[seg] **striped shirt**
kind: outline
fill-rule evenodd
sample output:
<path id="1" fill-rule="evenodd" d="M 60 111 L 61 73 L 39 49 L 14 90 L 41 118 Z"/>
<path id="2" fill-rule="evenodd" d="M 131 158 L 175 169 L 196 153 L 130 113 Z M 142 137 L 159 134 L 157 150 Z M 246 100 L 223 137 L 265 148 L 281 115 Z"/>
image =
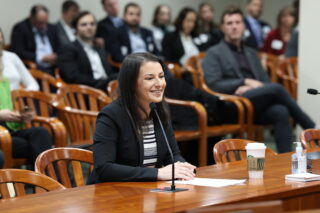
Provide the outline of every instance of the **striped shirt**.
<path id="1" fill-rule="evenodd" d="M 157 145 L 155 136 L 153 120 L 147 120 L 142 126 L 142 131 L 144 151 L 144 155 L 143 166 L 148 167 L 154 167 L 157 161 Z"/>

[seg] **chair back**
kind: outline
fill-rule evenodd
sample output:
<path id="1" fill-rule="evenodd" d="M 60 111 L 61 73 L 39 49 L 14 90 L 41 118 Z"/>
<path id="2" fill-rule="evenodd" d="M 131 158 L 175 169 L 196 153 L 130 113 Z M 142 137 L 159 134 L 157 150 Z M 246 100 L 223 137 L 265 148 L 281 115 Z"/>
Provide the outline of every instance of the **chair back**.
<path id="1" fill-rule="evenodd" d="M 276 83 L 278 82 L 277 71 L 280 63 L 283 59 L 276 55 L 271 54 L 263 52 L 259 52 L 258 55 L 259 58 L 263 67 L 267 73 L 271 81 L 272 82 Z"/>
<path id="2" fill-rule="evenodd" d="M 281 62 L 278 68 L 277 74 L 280 82 L 289 93 L 293 99 L 297 99 L 298 76 L 298 58 L 296 57 L 292 57 L 286 59 Z"/>
<path id="3" fill-rule="evenodd" d="M 118 80 L 113 80 L 109 82 L 107 88 L 107 93 L 109 97 L 111 97 L 112 100 L 115 100 L 118 96 L 118 90 L 119 84 Z"/>
<path id="4" fill-rule="evenodd" d="M 248 143 L 254 143 L 255 141 L 248 140 L 242 139 L 225 139 L 216 143 L 213 150 L 214 156 L 214 158 L 217 164 L 220 164 L 230 162 L 247 159 L 246 153 L 246 149 L 245 148 Z M 266 148 L 266 156 L 272 155 L 276 155 L 276 152 L 272 151 L 270 148 Z"/>
<path id="5" fill-rule="evenodd" d="M 75 84 L 69 84 L 59 88 L 58 92 L 57 99 L 58 102 L 70 107 L 74 109 L 93 111 L 97 112 L 101 110 L 103 107 L 112 102 L 111 98 L 109 98 L 103 91 L 88 86 Z"/>
<path id="6" fill-rule="evenodd" d="M 96 127 L 96 119 L 99 112 L 97 111 L 90 111 L 84 110 L 74 109 L 68 106 L 66 106 L 62 103 L 56 102 L 54 104 L 58 112 L 58 118 L 63 122 L 66 127 L 68 134 L 68 141 L 66 145 L 68 146 L 87 147 L 92 145 L 93 141 L 93 135 L 95 131 Z"/>
<path id="7" fill-rule="evenodd" d="M 63 81 L 59 80 L 58 80 L 52 76 L 44 72 L 40 71 L 36 69 L 30 69 L 29 71 L 31 74 L 37 81 L 40 87 L 40 91 L 47 93 L 55 94 L 58 88 L 62 87 L 62 86 L 66 84 Z"/>
<path id="8" fill-rule="evenodd" d="M 201 88 L 201 86 L 204 81 L 204 75 L 202 69 L 202 64 L 201 66 L 202 61 L 205 56 L 205 52 L 201 52 L 197 55 L 192 56 L 187 60 L 186 65 L 187 70 L 191 73 L 192 77 L 192 82 L 195 88 Z"/>
<path id="9" fill-rule="evenodd" d="M 85 186 L 86 180 L 84 173 L 88 176 L 91 172 L 93 168 L 93 153 L 87 150 L 75 148 L 68 148 L 56 148 L 48 150 L 40 154 L 36 160 L 35 165 L 35 171 L 48 176 L 61 183 L 68 188 L 80 186 Z"/>
<path id="10" fill-rule="evenodd" d="M 37 116 L 50 117 L 54 114 L 54 110 L 52 106 L 52 104 L 54 101 L 54 95 L 53 97 L 50 93 L 46 93 L 39 91 L 34 91 L 18 90 L 14 90 L 10 92 L 12 97 L 14 108 L 15 110 L 22 111 L 24 110 L 26 106 L 31 110 L 35 112 Z"/>
<path id="11" fill-rule="evenodd" d="M 320 129 L 307 129 L 303 131 L 302 131 L 300 135 L 300 140 L 304 149 L 310 149 L 319 147 L 320 139 Z"/>
<path id="12" fill-rule="evenodd" d="M 0 169 L 0 195 L 1 199 L 7 199 L 27 195 L 25 188 L 25 183 L 36 187 L 33 193 L 39 193 L 47 191 L 60 190 L 65 189 L 65 187 L 56 181 L 51 178 L 46 176 L 29 170 L 15 169 Z M 11 193 L 13 188 L 14 194 Z M 10 189 L 8 188 L 13 185 Z"/>

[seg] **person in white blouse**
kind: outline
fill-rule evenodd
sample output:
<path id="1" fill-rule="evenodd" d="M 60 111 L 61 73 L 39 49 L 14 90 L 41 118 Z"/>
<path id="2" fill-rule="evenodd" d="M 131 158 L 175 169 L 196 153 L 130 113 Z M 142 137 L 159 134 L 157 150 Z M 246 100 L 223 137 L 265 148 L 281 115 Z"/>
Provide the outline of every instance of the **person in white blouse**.
<path id="1" fill-rule="evenodd" d="M 35 79 L 34 79 L 21 60 L 15 53 L 4 50 L 3 49 L 2 53 L 3 74 L 9 81 L 10 83 L 10 89 L 13 90 L 21 88 L 23 88 L 27 90 L 39 90 L 39 86 Z M 1 48 L 2 50 L 4 46 L 4 38 L 1 28 L 0 30 L 0 42 Z"/>

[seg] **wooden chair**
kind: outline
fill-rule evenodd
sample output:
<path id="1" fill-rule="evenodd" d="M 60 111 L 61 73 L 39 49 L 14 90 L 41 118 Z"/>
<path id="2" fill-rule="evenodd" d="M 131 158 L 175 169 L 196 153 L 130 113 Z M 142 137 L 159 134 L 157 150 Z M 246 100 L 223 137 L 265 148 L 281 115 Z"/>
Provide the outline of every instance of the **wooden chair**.
<path id="1" fill-rule="evenodd" d="M 216 143 L 213 149 L 214 158 L 216 163 L 219 164 L 236 161 L 240 160 L 244 160 L 247 158 L 246 155 L 246 150 L 245 148 L 248 143 L 252 143 L 256 141 L 254 141 L 241 139 L 226 139 Z M 272 155 L 276 155 L 276 152 L 272 151 L 270 148 L 266 148 L 266 156 Z"/>
<path id="2" fill-rule="evenodd" d="M 296 57 L 290 57 L 292 58 L 288 58 L 282 61 L 278 67 L 277 75 L 279 80 L 279 81 L 289 93 L 294 100 L 297 100 L 297 96 L 298 78 L 298 58 Z"/>
<path id="3" fill-rule="evenodd" d="M 109 82 L 107 86 L 107 93 L 109 97 L 111 97 L 112 100 L 115 100 L 118 96 L 117 90 L 118 88 L 118 80 L 113 80 Z"/>
<path id="4" fill-rule="evenodd" d="M 228 204 L 217 206 L 210 206 L 184 211 L 187 213 L 271 213 L 269 212 L 276 213 L 282 213 L 283 211 L 283 202 L 280 200 L 277 200 L 273 201 L 268 201 L 252 202 L 244 203 Z"/>
<path id="5" fill-rule="evenodd" d="M 187 69 L 192 75 L 193 85 L 198 88 L 208 93 L 219 97 L 221 100 L 230 102 L 236 105 L 238 112 L 238 121 L 236 126 L 232 126 L 228 125 L 232 130 L 232 132 L 238 132 L 240 137 L 243 137 L 242 134 L 245 130 L 247 133 L 247 137 L 250 139 L 262 140 L 261 130 L 260 126 L 255 126 L 253 122 L 254 118 L 254 111 L 253 106 L 249 100 L 249 99 L 243 97 L 225 94 L 219 93 L 212 90 L 208 87 L 204 79 L 204 75 L 201 63 L 205 55 L 204 51 L 199 54 L 189 58 L 186 65 Z M 220 129 L 225 130 L 229 128 L 224 127 Z M 208 128 L 208 135 L 210 138 L 210 131 Z M 218 134 L 223 134 L 222 132 Z"/>
<path id="6" fill-rule="evenodd" d="M 258 52 L 258 56 L 260 59 L 262 65 L 266 72 L 267 72 L 271 82 L 276 83 L 278 82 L 278 76 L 277 72 L 280 63 L 283 59 L 280 57 L 279 56 L 263 52 Z"/>
<path id="7" fill-rule="evenodd" d="M 174 131 L 176 140 L 179 142 L 194 140 L 198 139 L 198 161 L 200 166 L 204 166 L 207 165 L 207 114 L 205 109 L 200 103 L 193 101 L 187 101 L 177 100 L 166 98 L 165 97 L 166 102 L 171 105 L 187 107 L 191 108 L 196 111 L 198 118 L 198 124 L 199 128 L 196 130 L 184 130 Z M 117 93 L 116 92 L 118 85 L 118 81 L 114 80 L 111 85 L 108 85 L 108 93 L 114 95 L 113 99 L 117 97 Z"/>
<path id="8" fill-rule="evenodd" d="M 215 96 L 218 96 L 220 100 L 229 102 L 234 103 L 238 111 L 238 122 L 235 124 L 228 124 L 209 126 L 207 127 L 208 137 L 212 137 L 221 136 L 228 134 L 237 134 L 241 137 L 243 137 L 243 132 L 247 132 L 249 138 L 252 138 L 253 133 L 251 131 L 252 127 L 252 122 L 247 122 L 248 124 L 246 126 L 245 119 L 245 114 L 247 109 L 248 113 L 247 119 L 251 121 L 253 119 L 252 106 L 250 102 L 247 99 L 240 97 L 223 94 L 215 92 L 208 88 L 203 78 L 203 74 L 200 62 L 200 59 L 204 58 L 204 53 L 200 53 L 199 55 L 191 57 L 188 61 L 186 66 L 188 71 L 192 74 L 192 80 L 195 87 Z"/>
<path id="9" fill-rule="evenodd" d="M 57 101 L 61 103 L 74 109 L 76 109 L 92 111 L 98 112 L 99 111 L 105 106 L 112 102 L 111 98 L 109 98 L 103 91 L 88 86 L 76 84 L 67 84 L 69 85 L 65 85 L 58 90 L 57 94 Z"/>
<path id="10" fill-rule="evenodd" d="M 66 189 L 65 187 L 56 181 L 51 178 L 46 176 L 29 170 L 15 169 L 0 169 L 0 195 L 1 199 L 8 199 L 12 198 L 9 191 L 8 187 L 8 183 L 12 183 L 15 193 L 15 197 L 21 197 L 27 195 L 24 185 L 26 184 L 35 186 L 35 193 L 39 193 L 47 191 L 60 190 Z"/>
<path id="11" fill-rule="evenodd" d="M 307 129 L 303 131 L 302 131 L 300 135 L 300 140 L 304 149 L 310 149 L 319 147 L 320 139 L 320 129 Z"/>
<path id="12" fill-rule="evenodd" d="M 82 163 L 86 163 L 90 165 L 89 169 L 88 174 L 90 174 L 93 168 L 93 153 L 87 150 L 74 148 L 55 148 L 46 151 L 40 154 L 37 158 L 35 165 L 35 171 L 48 176 L 61 183 L 66 187 L 69 188 L 81 186 L 84 186 L 86 182 L 83 173 Z"/>
<path id="13" fill-rule="evenodd" d="M 58 80 L 50 75 L 46 73 L 39 70 L 34 69 L 30 69 L 29 71 L 34 78 L 36 79 L 39 84 L 40 88 L 40 91 L 50 94 L 55 94 L 58 88 L 59 88 L 65 85 L 65 84 L 62 80 Z"/>
<path id="14" fill-rule="evenodd" d="M 66 136 L 67 134 L 66 129 L 63 123 L 55 117 L 52 116 L 56 113 L 52 104 L 54 102 L 54 98 L 52 95 L 38 91 L 14 90 L 11 93 L 11 94 L 15 110 L 22 111 L 27 105 L 30 110 L 34 111 L 36 115 L 33 119 L 31 123 L 24 125 L 28 128 L 34 126 L 42 126 L 48 129 L 49 133 L 53 136 L 53 140 L 56 147 L 66 146 Z"/>

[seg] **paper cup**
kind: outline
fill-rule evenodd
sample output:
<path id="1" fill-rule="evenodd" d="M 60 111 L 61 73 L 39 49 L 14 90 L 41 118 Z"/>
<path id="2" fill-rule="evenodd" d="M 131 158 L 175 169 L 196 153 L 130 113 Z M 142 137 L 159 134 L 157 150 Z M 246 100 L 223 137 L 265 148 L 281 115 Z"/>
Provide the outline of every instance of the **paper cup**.
<path id="1" fill-rule="evenodd" d="M 249 178 L 263 178 L 263 174 L 265 157 L 265 152 L 266 146 L 262 143 L 250 143 L 246 145 L 247 161 L 247 165 L 249 176 Z"/>

